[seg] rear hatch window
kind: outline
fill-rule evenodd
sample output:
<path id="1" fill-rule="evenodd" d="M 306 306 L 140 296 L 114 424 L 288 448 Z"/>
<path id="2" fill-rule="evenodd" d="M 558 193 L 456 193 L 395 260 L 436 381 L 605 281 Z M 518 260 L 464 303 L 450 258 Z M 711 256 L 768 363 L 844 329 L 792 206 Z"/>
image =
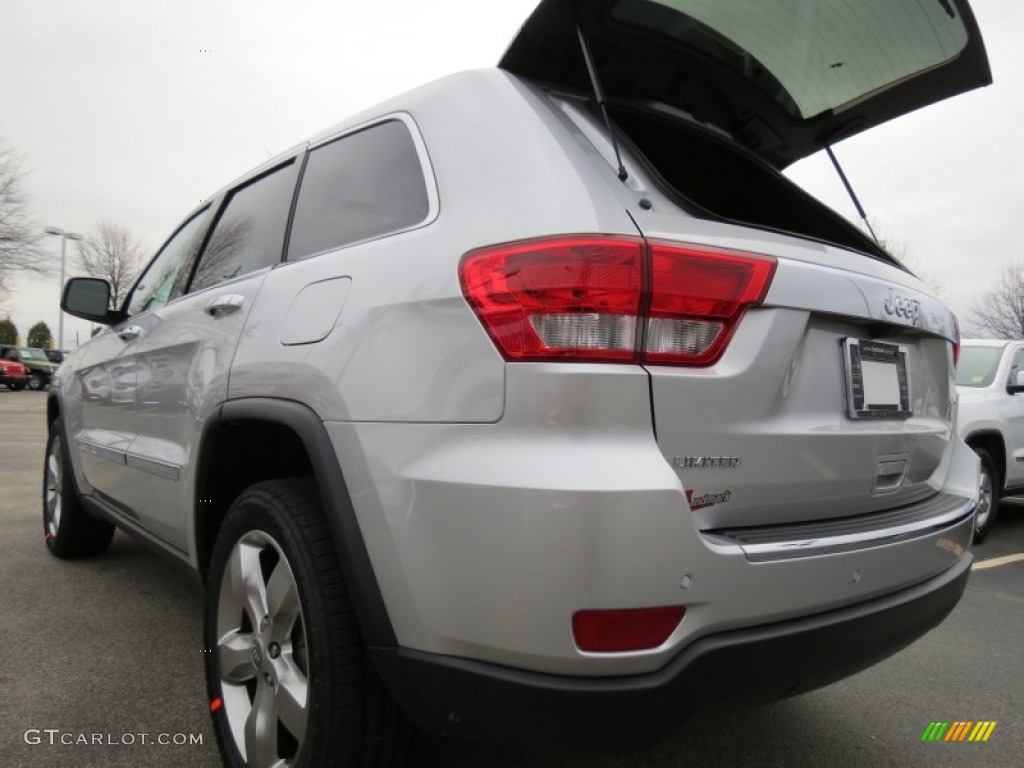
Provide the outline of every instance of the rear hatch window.
<path id="1" fill-rule="evenodd" d="M 855 3 L 844 0 L 814 0 L 746 2 L 741 5 L 720 0 L 618 0 L 609 13 L 611 20 L 635 26 L 705 55 L 735 75 L 751 83 L 793 117 L 807 119 L 847 106 L 867 95 L 957 58 L 969 39 L 963 20 L 950 3 L 931 0 L 908 2 L 885 0 Z"/>
<path id="2" fill-rule="evenodd" d="M 837 141 L 908 112 L 991 82 L 991 74 L 980 34 L 967 0 L 644 0 L 542 0 L 502 59 L 500 66 L 518 75 L 592 93 L 592 86 L 580 50 L 577 29 L 587 38 L 605 95 L 610 102 L 649 102 L 677 109 L 726 133 L 778 169 Z"/>

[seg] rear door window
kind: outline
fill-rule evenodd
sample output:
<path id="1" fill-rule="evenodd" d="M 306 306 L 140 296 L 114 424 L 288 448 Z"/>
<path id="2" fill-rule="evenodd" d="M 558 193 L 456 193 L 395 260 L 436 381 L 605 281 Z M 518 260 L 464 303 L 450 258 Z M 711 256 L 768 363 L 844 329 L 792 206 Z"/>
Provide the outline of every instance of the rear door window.
<path id="1" fill-rule="evenodd" d="M 288 260 L 296 260 L 345 245 L 412 228 L 426 219 L 430 210 L 430 202 L 421 161 L 409 128 L 402 121 L 395 119 L 380 123 L 315 148 L 310 152 L 302 178 L 290 239 Z"/>
<path id="2" fill-rule="evenodd" d="M 293 160 L 247 183 L 231 192 L 204 249 L 192 280 L 190 291 L 197 291 L 275 264 L 281 260 L 287 223 L 297 174 L 297 164 Z"/>

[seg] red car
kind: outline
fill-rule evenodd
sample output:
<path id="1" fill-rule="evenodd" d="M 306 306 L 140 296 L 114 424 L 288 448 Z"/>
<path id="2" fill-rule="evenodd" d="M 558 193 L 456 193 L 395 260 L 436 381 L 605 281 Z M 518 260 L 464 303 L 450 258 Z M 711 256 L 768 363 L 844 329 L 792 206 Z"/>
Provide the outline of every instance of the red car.
<path id="1" fill-rule="evenodd" d="M 29 379 L 26 367 L 20 363 L 12 361 L 0 359 L 0 384 L 4 384 L 10 389 L 17 391 L 23 390 L 26 386 Z"/>

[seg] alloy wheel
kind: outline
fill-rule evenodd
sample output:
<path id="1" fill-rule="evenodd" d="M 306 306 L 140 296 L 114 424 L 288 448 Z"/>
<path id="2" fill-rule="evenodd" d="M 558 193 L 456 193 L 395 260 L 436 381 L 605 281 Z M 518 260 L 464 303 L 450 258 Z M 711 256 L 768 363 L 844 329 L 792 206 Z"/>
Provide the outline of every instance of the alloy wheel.
<path id="1" fill-rule="evenodd" d="M 59 437 L 55 437 L 51 442 L 46 462 L 45 475 L 45 532 L 49 538 L 56 537 L 59 530 L 63 508 L 63 474 L 61 456 L 61 443 Z"/>
<path id="2" fill-rule="evenodd" d="M 981 469 L 981 476 L 978 502 L 975 520 L 975 531 L 984 530 L 988 522 L 992 511 L 993 495 L 993 484 L 992 477 L 983 461 Z"/>
<path id="3" fill-rule="evenodd" d="M 270 535 L 262 531 L 249 531 L 234 544 L 223 574 L 218 602 L 216 650 L 224 709 L 233 740 L 243 759 L 251 766 L 290 766 L 300 752 L 305 735 L 309 704 L 309 671 L 306 630 L 295 577 L 280 546 Z"/>

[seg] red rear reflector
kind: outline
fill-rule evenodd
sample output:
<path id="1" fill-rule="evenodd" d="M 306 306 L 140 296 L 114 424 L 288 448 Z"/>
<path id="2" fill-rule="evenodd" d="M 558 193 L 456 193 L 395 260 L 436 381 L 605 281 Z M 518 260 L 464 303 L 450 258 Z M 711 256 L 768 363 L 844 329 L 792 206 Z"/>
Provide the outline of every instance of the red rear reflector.
<path id="1" fill-rule="evenodd" d="M 665 606 L 651 608 L 616 610 L 588 610 L 576 612 L 572 618 L 573 635 L 577 646 L 582 652 L 622 652 L 656 648 L 666 641 L 682 620 L 686 609 L 682 606 Z"/>
<path id="2" fill-rule="evenodd" d="M 622 237 L 581 235 L 527 241 L 470 252 L 461 260 L 459 274 L 463 293 L 504 357 L 512 361 L 566 360 L 710 365 L 721 356 L 745 307 L 763 301 L 776 266 L 774 258 Z"/>
<path id="3" fill-rule="evenodd" d="M 210 702 L 210 711 L 214 712 L 220 709 L 223 703 L 221 698 L 216 698 Z"/>

